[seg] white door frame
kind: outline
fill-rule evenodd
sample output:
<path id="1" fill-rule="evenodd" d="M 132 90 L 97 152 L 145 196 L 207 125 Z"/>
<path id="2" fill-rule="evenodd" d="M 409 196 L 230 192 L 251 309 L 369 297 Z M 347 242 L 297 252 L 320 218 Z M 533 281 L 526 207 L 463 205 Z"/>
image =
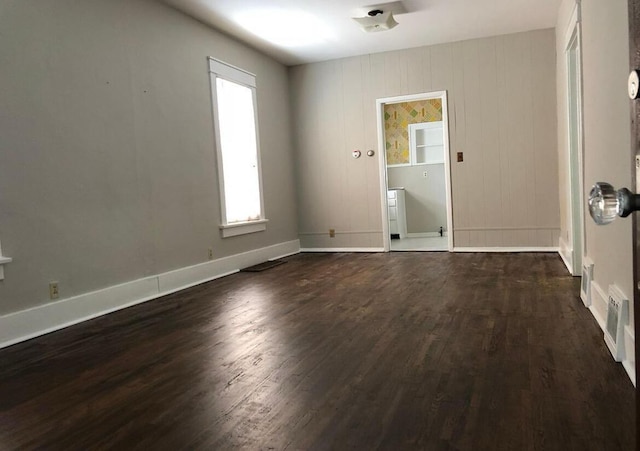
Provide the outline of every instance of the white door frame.
<path id="1" fill-rule="evenodd" d="M 453 252 L 453 222 L 451 188 L 449 134 L 448 112 L 447 91 L 436 91 L 432 92 L 382 98 L 376 100 L 377 122 L 380 189 L 382 213 L 382 223 L 384 252 L 390 252 L 390 239 L 387 192 L 388 187 L 387 176 L 386 149 L 384 135 L 384 106 L 387 104 L 416 101 L 432 99 L 438 98 L 442 99 L 442 105 L 443 127 L 445 133 L 444 140 L 444 147 L 445 157 L 444 161 L 445 179 L 446 206 L 447 212 L 447 233 L 448 251 Z"/>
<path id="2" fill-rule="evenodd" d="M 581 38 L 580 2 L 576 2 L 572 15 L 569 21 L 565 37 L 565 59 L 567 67 L 566 83 L 567 93 L 566 99 L 567 111 L 567 154 L 569 171 L 568 176 L 568 193 L 570 216 L 567 223 L 570 234 L 571 256 L 571 274 L 579 277 L 582 273 L 582 263 L 586 255 L 586 240 L 584 226 L 585 215 L 584 202 L 584 172 L 583 161 L 584 157 L 583 138 L 582 83 Z M 576 113 L 576 121 L 574 133 L 572 135 L 571 112 L 573 102 L 575 103 Z M 576 62 L 575 73 L 571 74 L 570 66 L 571 50 L 575 51 Z M 572 83 L 576 84 L 575 88 L 577 95 L 575 99 L 572 98 Z M 575 80 L 571 79 L 571 75 L 575 75 Z M 573 139 L 577 139 L 574 147 L 573 143 Z"/>

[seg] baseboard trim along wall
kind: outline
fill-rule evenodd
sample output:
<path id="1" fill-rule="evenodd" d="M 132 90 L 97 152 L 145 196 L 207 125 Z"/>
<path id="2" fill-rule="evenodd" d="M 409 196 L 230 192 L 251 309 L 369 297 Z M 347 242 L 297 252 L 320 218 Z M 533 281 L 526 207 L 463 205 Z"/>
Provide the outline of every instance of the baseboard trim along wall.
<path id="1" fill-rule="evenodd" d="M 570 274 L 573 274 L 573 266 L 572 259 L 573 251 L 562 238 L 559 238 L 559 250 L 558 252 L 561 258 L 564 263 Z"/>
<path id="2" fill-rule="evenodd" d="M 262 248 L 218 259 L 105 288 L 103 289 L 5 315 L 0 317 L 0 348 L 14 344 L 97 317 L 163 296 L 209 281 L 238 272 L 240 269 L 263 262 L 299 253 L 300 249 L 299 239 Z"/>
<path id="3" fill-rule="evenodd" d="M 606 325 L 605 319 L 607 307 L 607 302 L 608 296 L 602 289 L 596 281 L 592 281 L 591 286 L 591 297 L 592 303 L 590 307 L 588 307 L 600 327 L 604 332 Z"/>
<path id="4" fill-rule="evenodd" d="M 634 350 L 635 353 L 635 336 L 634 331 L 632 326 L 626 325 L 624 328 L 625 350 Z M 622 362 L 623 367 L 629 376 L 634 386 L 636 386 L 636 379 L 635 360 L 625 358 Z M 626 351 L 628 356 L 630 351 Z"/>
<path id="5" fill-rule="evenodd" d="M 591 293 L 592 305 L 588 307 L 604 334 L 606 326 L 606 317 L 608 296 L 605 291 L 601 288 L 597 282 L 591 281 Z M 636 385 L 635 358 L 635 340 L 633 328 L 625 324 L 624 331 L 625 356 L 621 363 L 635 387 Z"/>
<path id="6" fill-rule="evenodd" d="M 323 252 L 330 253 L 358 252 L 363 253 L 367 253 L 384 252 L 384 248 L 362 248 L 349 247 L 345 248 L 301 248 L 300 251 L 302 253 Z"/>
<path id="7" fill-rule="evenodd" d="M 458 252 L 462 253 L 466 252 L 471 253 L 491 253 L 530 252 L 541 252 L 558 253 L 558 247 L 455 247 L 452 252 Z M 311 252 L 362 252 L 366 253 L 377 252 L 384 252 L 384 248 L 367 248 L 345 247 L 343 248 L 301 248 L 300 252 L 304 253 Z"/>
<path id="8" fill-rule="evenodd" d="M 447 237 L 448 235 L 447 231 L 443 231 L 443 236 L 442 234 L 441 236 L 439 232 L 431 232 L 411 233 L 407 233 L 407 238 L 418 238 Z"/>
<path id="9" fill-rule="evenodd" d="M 558 252 L 558 247 L 454 247 L 453 252 L 477 252 L 481 253 L 496 252 L 502 253 L 517 252 L 519 253 L 524 252 L 549 252 L 553 253 Z"/>

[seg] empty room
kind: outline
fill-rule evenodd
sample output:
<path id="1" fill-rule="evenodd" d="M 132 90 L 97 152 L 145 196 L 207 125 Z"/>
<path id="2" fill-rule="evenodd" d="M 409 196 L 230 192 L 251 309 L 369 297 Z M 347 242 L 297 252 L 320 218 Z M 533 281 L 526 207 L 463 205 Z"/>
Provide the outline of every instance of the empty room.
<path id="1" fill-rule="evenodd" d="M 636 366 L 634 300 L 640 272 L 635 215 L 639 116 L 640 0 L 406 0 L 372 5 L 351 0 L 2 0 L 0 10 L 0 449 L 415 450 L 636 450 Z"/>

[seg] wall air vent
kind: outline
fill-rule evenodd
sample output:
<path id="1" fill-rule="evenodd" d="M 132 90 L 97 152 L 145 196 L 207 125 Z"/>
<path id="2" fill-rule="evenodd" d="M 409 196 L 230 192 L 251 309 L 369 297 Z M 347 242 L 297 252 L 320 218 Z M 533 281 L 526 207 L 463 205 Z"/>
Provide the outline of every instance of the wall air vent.
<path id="1" fill-rule="evenodd" d="M 580 297 L 586 307 L 590 307 L 592 303 L 591 296 L 591 282 L 593 278 L 594 265 L 590 258 L 586 257 L 583 260 L 583 266 L 582 271 L 581 284 Z"/>
<path id="2" fill-rule="evenodd" d="M 606 326 L 604 333 L 604 340 L 612 355 L 615 361 L 621 361 L 625 358 L 624 339 L 624 327 L 627 321 L 628 313 L 628 300 L 616 286 L 610 285 L 608 291 L 607 313 Z"/>

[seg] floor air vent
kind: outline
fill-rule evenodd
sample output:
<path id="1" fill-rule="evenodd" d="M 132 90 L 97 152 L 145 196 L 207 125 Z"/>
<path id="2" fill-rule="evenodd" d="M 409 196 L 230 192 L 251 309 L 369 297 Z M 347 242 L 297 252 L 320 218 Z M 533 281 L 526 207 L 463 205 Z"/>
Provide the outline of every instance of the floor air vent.
<path id="1" fill-rule="evenodd" d="M 586 256 L 583 260 L 580 297 L 586 307 L 590 307 L 592 303 L 591 298 L 591 282 L 593 278 L 594 263 Z"/>
<path id="2" fill-rule="evenodd" d="M 243 272 L 261 272 L 279 265 L 286 263 L 286 261 L 280 260 L 269 260 L 271 261 L 264 262 L 259 264 L 244 268 L 239 271 Z"/>
<path id="3" fill-rule="evenodd" d="M 624 358 L 624 327 L 627 321 L 628 309 L 628 301 L 616 286 L 610 284 L 608 297 L 606 326 L 604 336 L 605 342 L 615 360 L 621 362 Z"/>

